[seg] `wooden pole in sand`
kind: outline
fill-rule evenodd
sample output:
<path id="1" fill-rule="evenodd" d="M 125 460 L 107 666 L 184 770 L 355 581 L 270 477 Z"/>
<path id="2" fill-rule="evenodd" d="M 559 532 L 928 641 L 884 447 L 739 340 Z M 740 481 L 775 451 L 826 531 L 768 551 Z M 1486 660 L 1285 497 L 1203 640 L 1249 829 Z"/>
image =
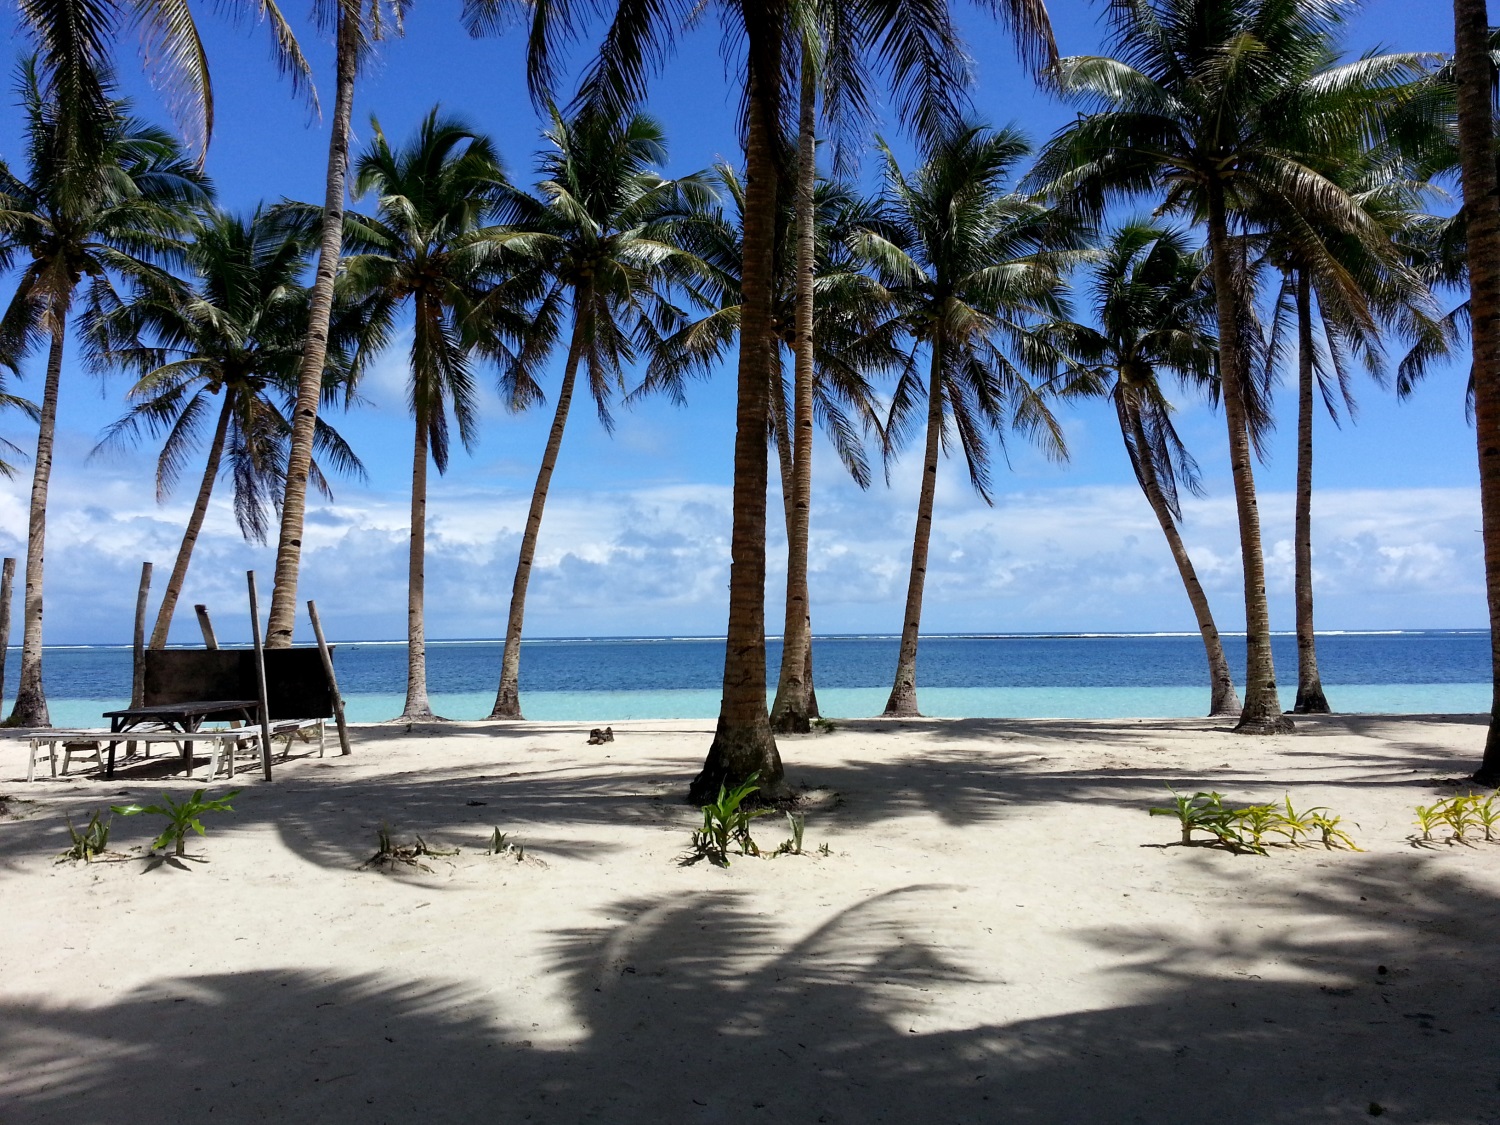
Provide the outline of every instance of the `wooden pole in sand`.
<path id="1" fill-rule="evenodd" d="M 145 623 L 152 575 L 152 562 L 143 562 L 135 612 L 133 644 L 133 670 L 131 707 L 141 707 L 143 702 L 144 686 Z"/>
<path id="2" fill-rule="evenodd" d="M 5 663 L 9 645 L 12 591 L 16 560 L 8 557 L 0 565 L 0 703 L 4 698 Z"/>
<path id="3" fill-rule="evenodd" d="M 337 683 L 331 653 L 321 626 L 315 601 L 309 599 L 307 604 L 311 621 L 324 667 L 332 693 L 334 711 L 341 750 L 341 755 L 346 756 L 352 753 L 347 731 L 343 701 Z"/>
<path id="4" fill-rule="evenodd" d="M 144 695 L 144 672 L 145 624 L 152 573 L 152 562 L 143 562 L 135 612 L 133 643 L 133 669 L 131 699 L 131 707 L 142 707 Z M 127 741 L 126 752 L 128 757 L 135 755 L 137 743 Z"/>
<path id="5" fill-rule="evenodd" d="M 261 735 L 261 754 L 263 777 L 269 782 L 272 777 L 268 694 L 261 629 L 260 624 L 255 572 L 251 569 L 247 574 L 248 594 L 251 618 L 254 658 L 259 696 Z"/>
<path id="6" fill-rule="evenodd" d="M 206 604 L 195 604 L 194 608 L 204 640 L 206 649 L 217 650 L 219 647 L 209 615 Z"/>

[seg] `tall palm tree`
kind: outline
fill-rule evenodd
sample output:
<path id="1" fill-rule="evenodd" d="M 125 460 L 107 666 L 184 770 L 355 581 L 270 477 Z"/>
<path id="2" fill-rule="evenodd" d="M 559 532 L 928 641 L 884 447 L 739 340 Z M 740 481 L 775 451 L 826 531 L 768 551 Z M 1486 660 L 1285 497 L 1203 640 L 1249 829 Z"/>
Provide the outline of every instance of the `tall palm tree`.
<path id="1" fill-rule="evenodd" d="M 742 131 L 747 169 L 740 349 L 738 359 L 729 606 L 720 722 L 701 771 L 689 787 L 690 799 L 710 800 L 720 787 L 756 773 L 766 798 L 784 794 L 784 771 L 767 713 L 764 611 L 767 465 L 769 334 L 779 170 L 789 164 L 784 149 L 785 90 L 794 89 L 807 11 L 789 0 L 752 0 L 718 5 L 726 48 L 743 61 Z M 869 115 L 875 69 L 889 80 L 900 117 L 924 129 L 950 119 L 967 76 L 966 57 L 946 3 L 916 4 L 901 0 L 875 0 L 839 9 L 825 41 L 828 72 L 842 77 L 827 90 L 828 118 L 858 122 Z M 650 78 L 667 62 L 679 29 L 701 12 L 695 0 L 621 0 L 615 5 L 597 55 L 585 76 L 579 96 L 590 111 L 618 121 L 644 96 Z M 576 35 L 593 6 L 564 2 L 532 6 L 527 77 L 535 91 L 552 88 L 559 74 L 559 47 Z M 1049 62 L 1056 53 L 1042 0 L 999 0 L 990 9 L 1009 21 L 1021 49 L 1035 65 Z M 476 32 L 498 25 L 514 6 L 507 0 L 465 0 L 467 19 Z"/>
<path id="2" fill-rule="evenodd" d="M 1474 397 L 1479 460 L 1481 507 L 1494 682 L 1491 719 L 1482 759 L 1474 778 L 1485 785 L 1500 785 L 1500 179 L 1497 175 L 1488 16 L 1486 0 L 1454 0 L 1455 41 L 1454 64 L 1458 106 L 1458 129 L 1467 238 Z"/>
<path id="3" fill-rule="evenodd" d="M 159 501 L 170 493 L 207 428 L 212 428 L 200 484 L 149 641 L 149 648 L 163 648 L 216 482 L 227 456 L 236 519 L 245 538 L 265 543 L 271 511 L 280 504 L 290 423 L 290 396 L 301 355 L 307 317 L 307 290 L 301 283 L 316 226 L 284 209 L 274 216 L 259 207 L 247 220 L 212 208 L 186 254 L 192 285 L 144 285 L 122 306 L 105 314 L 96 325 L 100 361 L 140 372 L 128 396 L 135 405 L 106 431 L 100 450 L 137 442 L 147 433 L 165 439 L 157 461 L 156 490 Z M 334 469 L 364 477 L 363 466 L 337 432 L 319 418 L 318 446 Z M 338 341 L 325 380 L 325 397 L 332 399 L 352 382 L 345 341 Z M 362 319 L 347 314 L 336 328 L 357 331 Z M 315 471 L 315 480 L 327 493 L 327 482 Z"/>
<path id="4" fill-rule="evenodd" d="M 533 492 L 513 583 L 499 684 L 491 719 L 520 719 L 519 674 L 526 594 L 550 483 L 558 457 L 580 366 L 586 369 L 589 390 L 605 430 L 612 430 L 611 398 L 623 385 L 622 366 L 635 360 L 638 348 L 659 349 L 659 334 L 681 319 L 668 291 L 671 283 L 700 272 L 694 256 L 677 245 L 675 230 L 685 213 L 684 198 L 701 203 L 709 191 L 697 175 L 671 180 L 658 172 L 668 158 L 663 132 L 656 120 L 638 113 L 618 125 L 588 114 L 567 120 L 553 108 L 546 136 L 552 147 L 541 155 L 538 194 L 512 193 L 501 216 L 508 230 L 497 238 L 518 271 L 535 270 L 549 278 L 548 290 L 534 314 L 535 326 L 502 377 L 502 387 L 517 409 L 534 400 L 538 370 L 549 357 L 568 307 L 572 325 L 552 423 Z"/>
<path id="5" fill-rule="evenodd" d="M 20 681 L 9 724 L 42 727 L 50 720 L 41 678 L 45 530 L 61 371 L 67 325 L 79 301 L 87 319 L 120 302 L 115 278 L 161 276 L 156 262 L 177 256 L 181 237 L 195 226 L 194 207 L 207 202 L 209 184 L 168 133 L 127 116 L 126 104 L 115 101 L 98 162 L 74 159 L 58 107 L 44 97 L 34 66 L 25 65 L 22 74 L 22 99 L 26 120 L 27 169 L 21 173 L 0 161 L 0 268 L 19 255 L 27 255 L 15 294 L 0 319 L 0 359 L 14 368 L 32 347 L 45 342 L 48 348 L 30 501 Z"/>
<path id="6" fill-rule="evenodd" d="M 934 137 L 921 167 L 908 176 L 885 149 L 885 200 L 896 237 L 868 231 L 856 236 L 856 246 L 879 269 L 907 335 L 928 356 L 925 380 L 913 353 L 893 392 L 885 433 L 888 456 L 920 424 L 926 435 L 908 588 L 896 673 L 885 716 L 917 715 L 916 659 L 940 453 L 956 436 L 974 489 L 990 502 L 991 437 L 1003 444 L 1007 430 L 1033 437 L 1049 457 L 1065 456 L 1062 432 L 1039 390 L 1028 381 L 1026 371 L 1046 369 L 1053 354 L 1038 329 L 1064 313 L 1064 272 L 1079 259 L 1070 227 L 1043 205 L 1004 190 L 1017 165 L 1031 150 L 1018 131 L 963 124 Z"/>
<path id="7" fill-rule="evenodd" d="M 1351 0 L 1123 0 L 1110 8 L 1112 55 L 1065 58 L 1058 67 L 1059 85 L 1086 111 L 1049 143 L 1032 175 L 1046 191 L 1096 214 L 1112 198 L 1164 191 L 1163 211 L 1188 214 L 1205 222 L 1221 349 L 1221 381 L 1240 534 L 1247 633 L 1246 703 L 1236 730 L 1249 733 L 1278 733 L 1293 729 L 1278 700 L 1270 642 L 1270 621 L 1252 461 L 1256 404 L 1251 375 L 1253 342 L 1246 334 L 1250 304 L 1236 232 L 1250 216 L 1279 216 L 1305 254 L 1309 269 L 1335 280 L 1340 268 L 1323 241 L 1309 231 L 1336 231 L 1374 247 L 1386 234 L 1329 175 L 1331 158 L 1325 142 L 1332 127 L 1370 121 L 1381 101 L 1364 81 L 1309 82 L 1331 55 L 1333 38 L 1354 6 Z"/>
<path id="8" fill-rule="evenodd" d="M 1187 384 L 1208 389 L 1217 376 L 1217 350 L 1212 293 L 1204 283 L 1205 256 L 1189 249 L 1184 233 L 1145 221 L 1130 221 L 1114 230 L 1094 267 L 1089 293 L 1093 324 L 1067 323 L 1056 327 L 1059 345 L 1070 359 L 1064 390 L 1068 393 L 1106 396 L 1114 406 L 1125 450 L 1137 480 L 1165 536 L 1196 619 L 1205 650 L 1210 686 L 1209 715 L 1239 715 L 1241 705 L 1209 603 L 1179 530 L 1181 488 L 1199 494 L 1197 466 L 1172 425 L 1172 406 L 1160 382 L 1160 374 L 1171 373 Z"/>
<path id="9" fill-rule="evenodd" d="M 857 485 L 867 489 L 872 477 L 863 439 L 882 427 L 872 375 L 900 368 L 905 359 L 897 325 L 888 319 L 888 295 L 848 247 L 855 230 L 883 229 L 879 203 L 861 198 L 842 182 L 821 178 L 815 183 L 813 372 L 810 382 L 811 412 Z M 732 167 L 722 163 L 713 170 L 722 200 L 693 214 L 682 228 L 682 236 L 706 267 L 707 275 L 693 290 L 709 310 L 666 338 L 636 395 L 663 391 L 680 403 L 686 401 L 685 375 L 712 375 L 737 343 L 740 322 L 744 181 Z M 810 460 L 794 464 L 793 411 L 788 409 L 784 357 L 799 347 L 798 308 L 803 292 L 799 278 L 798 205 L 784 194 L 779 199 L 775 248 L 769 372 L 770 403 L 769 438 L 776 448 L 789 550 L 793 542 L 798 474 L 810 474 Z M 782 664 L 772 716 L 775 729 L 802 728 L 817 714 L 810 643 L 799 660 L 788 656 L 784 635 Z M 806 560 L 801 586 L 806 618 Z M 787 686 L 799 668 L 801 684 Z M 810 479 L 805 486 L 810 508 Z"/>
<path id="10" fill-rule="evenodd" d="M 360 251 L 345 262 L 352 291 L 369 295 L 364 314 L 379 347 L 400 310 L 410 307 L 414 320 L 408 400 L 414 419 L 408 609 L 408 683 L 402 721 L 434 720 L 427 693 L 424 607 L 425 525 L 428 461 L 444 473 L 449 457 L 450 410 L 461 442 L 470 449 L 476 436 L 476 387 L 472 362 L 477 354 L 500 349 L 485 296 L 499 269 L 501 252 L 493 222 L 506 196 L 506 178 L 491 141 L 455 118 L 443 117 L 435 107 L 406 146 L 393 150 L 377 120 L 372 122 L 373 137 L 356 166 L 353 196 L 376 196 L 375 216 L 350 216 L 350 240 Z"/>

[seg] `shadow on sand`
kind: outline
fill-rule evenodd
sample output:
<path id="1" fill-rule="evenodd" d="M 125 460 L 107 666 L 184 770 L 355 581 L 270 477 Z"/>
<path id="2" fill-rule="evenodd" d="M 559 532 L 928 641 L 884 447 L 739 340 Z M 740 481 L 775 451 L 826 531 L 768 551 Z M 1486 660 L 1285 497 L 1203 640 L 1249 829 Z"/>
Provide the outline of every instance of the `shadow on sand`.
<path id="1" fill-rule="evenodd" d="M 1080 939 L 1116 955 L 1115 1006 L 1028 1019 L 1007 1018 L 1008 966 L 960 966 L 911 935 L 932 924 L 930 889 L 915 885 L 868 899 L 792 942 L 734 890 L 609 904 L 598 926 L 557 934 L 547 955 L 582 1029 L 572 1042 L 534 1044 L 499 993 L 481 994 L 421 964 L 404 963 L 383 974 L 352 977 L 297 969 L 166 979 L 99 1007 L 12 1001 L 0 1010 L 4 1118 L 11 1125 L 155 1125 L 160 1122 L 761 1122 L 772 1123 L 967 1122 L 1350 1122 L 1367 1120 L 1373 1103 L 1391 1121 L 1464 1125 L 1500 1121 L 1500 1003 L 1494 970 L 1500 950 L 1500 901 L 1419 856 L 1353 858 L 1296 901 L 1299 929 L 1222 933 L 1210 941 L 1112 925 L 1104 918 Z M 999 1010 L 981 1026 L 953 1026 L 927 990 L 987 987 Z M 1232 971 L 1247 958 L 1271 958 L 1282 970 L 1274 980 Z"/>

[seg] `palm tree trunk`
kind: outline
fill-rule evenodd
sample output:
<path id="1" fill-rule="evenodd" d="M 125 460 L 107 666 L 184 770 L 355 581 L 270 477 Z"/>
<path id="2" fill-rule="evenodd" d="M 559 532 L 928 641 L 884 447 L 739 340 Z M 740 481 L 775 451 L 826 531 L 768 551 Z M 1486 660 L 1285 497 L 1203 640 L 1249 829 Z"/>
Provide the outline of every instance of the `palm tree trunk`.
<path id="1" fill-rule="evenodd" d="M 165 648 L 175 607 L 183 587 L 193 551 L 204 521 L 219 469 L 229 423 L 233 412 L 232 393 L 227 386 L 224 390 L 224 400 L 210 448 L 202 480 L 173 569 L 168 581 L 149 643 L 151 649 Z"/>
<path id="2" fill-rule="evenodd" d="M 26 566 L 23 602 L 23 640 L 16 698 L 6 726 L 45 727 L 51 725 L 42 679 L 43 635 L 43 576 L 47 502 L 54 451 L 56 414 L 65 336 L 67 301 L 59 300 L 53 304 L 50 344 L 39 423 L 29 515 Z"/>
<path id="3" fill-rule="evenodd" d="M 1297 639 L 1299 663 L 1297 692 L 1293 710 L 1297 714 L 1325 714 L 1331 712 L 1321 682 L 1316 656 L 1313 605 L 1311 549 L 1311 515 L 1314 391 L 1314 351 L 1310 282 L 1305 271 L 1297 270 L 1296 303 L 1298 323 L 1299 384 L 1298 413 L 1298 451 L 1295 520 L 1295 572 L 1294 579 Z"/>
<path id="4" fill-rule="evenodd" d="M 501 677 L 490 719 L 522 719 L 519 697 L 519 664 L 526 595 L 543 514 L 573 395 L 576 376 L 583 349 L 588 311 L 592 298 L 586 286 L 579 286 L 574 293 L 574 326 L 554 416 L 533 492 L 515 574 L 502 661 Z"/>
<path id="5" fill-rule="evenodd" d="M 1208 231 L 1220 346 L 1220 372 L 1239 527 L 1244 582 L 1247 656 L 1245 705 L 1235 729 L 1242 733 L 1285 733 L 1293 730 L 1292 721 L 1282 714 L 1275 678 L 1261 536 L 1243 385 L 1238 299 L 1234 284 L 1226 206 L 1221 184 L 1211 181 L 1208 192 Z"/>
<path id="6" fill-rule="evenodd" d="M 808 582 L 808 555 L 810 523 L 811 462 L 813 439 L 813 350 L 815 231 L 814 201 L 816 148 L 816 83 L 808 48 L 804 45 L 801 67 L 798 162 L 795 207 L 796 264 L 794 390 L 793 484 L 788 532 L 788 557 L 783 644 L 778 686 L 771 714 L 772 728 L 779 732 L 806 732 L 810 730 L 808 699 L 811 684 L 806 676 L 810 658 L 810 602 Z"/>
<path id="7" fill-rule="evenodd" d="M 1121 395 L 1116 395 L 1116 407 L 1123 435 L 1128 435 L 1134 443 L 1126 442 L 1127 452 L 1135 463 L 1142 489 L 1167 541 L 1194 613 L 1205 650 L 1211 687 L 1210 716 L 1238 715 L 1242 708 L 1209 603 L 1179 532 L 1156 473 L 1138 406 Z"/>
<path id="8" fill-rule="evenodd" d="M 427 692 L 424 611 L 425 579 L 425 521 L 428 456 L 428 409 L 418 408 L 416 415 L 412 476 L 408 611 L 408 681 L 405 705 L 398 721 L 431 721 L 437 718 L 432 712 Z M 419 307 L 417 316 L 423 315 Z"/>
<path id="9" fill-rule="evenodd" d="M 908 592 L 894 684 L 883 713 L 884 717 L 903 717 L 918 716 L 916 681 L 916 663 L 923 596 L 929 549 L 944 414 L 941 366 L 943 351 L 942 329 L 933 333 L 924 465 L 914 536 Z"/>
<path id="10" fill-rule="evenodd" d="M 766 376 L 772 305 L 773 252 L 777 193 L 775 85 L 780 73 L 781 15 L 758 5 L 746 12 L 750 69 L 748 90 L 747 173 L 743 227 L 742 302 L 738 372 L 729 601 L 723 693 L 717 730 L 702 769 L 690 786 L 689 799 L 702 803 L 713 799 L 722 784 L 734 785 L 756 772 L 762 796 L 775 798 L 785 794 L 784 770 L 769 721 L 766 703 L 766 659 L 764 619 L 766 526 L 768 389 Z"/>
<path id="11" fill-rule="evenodd" d="M 1487 5 L 1485 0 L 1454 0 L 1456 77 L 1458 92 L 1458 120 L 1471 300 L 1472 375 L 1474 387 L 1487 600 L 1490 615 L 1493 683 L 1491 719 L 1482 760 L 1474 780 L 1486 785 L 1500 786 L 1500 192 L 1495 165 Z"/>
<path id="12" fill-rule="evenodd" d="M 359 44 L 357 17 L 342 2 L 337 5 L 337 87 L 329 146 L 319 258 L 311 293 L 307 337 L 299 373 L 298 389 L 289 446 L 282 514 L 266 640 L 267 648 L 290 647 L 293 637 L 300 558 L 317 415 L 322 389 L 335 280 L 340 257 L 351 117 Z"/>
<path id="13" fill-rule="evenodd" d="M 786 538 L 791 541 L 793 517 L 793 479 L 795 474 L 790 421 L 786 407 L 782 383 L 782 366 L 779 339 L 773 338 L 768 347 L 768 385 L 770 397 L 770 421 L 777 454 Z"/>

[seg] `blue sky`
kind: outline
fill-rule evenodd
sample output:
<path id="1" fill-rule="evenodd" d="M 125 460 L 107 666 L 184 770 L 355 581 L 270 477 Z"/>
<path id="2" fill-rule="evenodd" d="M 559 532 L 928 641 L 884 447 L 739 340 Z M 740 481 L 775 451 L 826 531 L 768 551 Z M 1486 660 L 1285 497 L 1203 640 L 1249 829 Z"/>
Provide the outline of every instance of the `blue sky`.
<path id="1" fill-rule="evenodd" d="M 719 634 L 725 621 L 734 379 L 729 370 L 693 387 L 687 410 L 657 400 L 620 413 L 616 435 L 605 436 L 588 409 L 575 410 L 554 482 L 528 609 L 528 635 Z M 993 509 L 971 495 L 955 462 L 942 469 L 924 629 L 936 631 L 1191 630 L 1193 622 L 1159 532 L 1129 473 L 1111 411 L 1091 404 L 1060 408 L 1073 457 L 1060 467 L 1013 443 L 1011 472 L 999 471 Z M 1319 417 L 1315 538 L 1320 628 L 1476 627 L 1485 624 L 1473 435 L 1463 416 L 1461 372 L 1443 371 L 1405 404 L 1367 380 L 1357 424 L 1337 429 Z M 151 453 L 87 459 L 101 428 L 120 413 L 125 379 L 100 380 L 68 364 L 65 374 L 48 552 L 47 641 L 76 644 L 128 638 L 138 564 L 148 557 L 164 573 L 177 547 L 189 489 L 160 506 L 151 498 Z M 398 346 L 371 375 L 362 409 L 334 418 L 371 470 L 367 486 L 344 482 L 311 513 L 302 595 L 316 597 L 331 632 L 345 639 L 404 635 L 406 514 L 411 435 L 403 398 L 404 355 Z M 487 389 L 479 447 L 431 482 L 428 581 L 429 637 L 500 636 L 521 525 L 551 409 L 510 417 Z M 367 140 L 372 112 L 392 137 L 404 137 L 435 102 L 493 134 L 514 178 L 531 180 L 538 122 L 524 91 L 519 37 L 473 41 L 459 28 L 456 3 L 416 5 L 402 38 L 388 41 L 357 89 L 356 142 Z M 246 210 L 264 198 L 321 199 L 327 130 L 277 77 L 261 28 L 235 27 L 204 13 L 219 119 L 207 166 L 225 205 Z M 812 547 L 814 628 L 825 633 L 898 631 L 918 477 L 911 455 L 866 495 L 846 480 L 825 444 L 819 457 Z M 648 106 L 666 125 L 675 173 L 735 156 L 735 86 L 727 80 L 715 27 L 686 34 Z M 1203 468 L 1208 496 L 1188 504 L 1184 529 L 1224 629 L 1243 625 L 1237 551 L 1222 416 L 1184 399 L 1179 427 Z M 996 124 L 1015 122 L 1040 143 L 1072 112 L 1036 89 L 1015 62 L 1005 36 L 970 11 L 964 16 L 978 72 L 975 112 Z M 223 503 L 211 513 L 183 602 L 207 601 L 230 637 L 243 633 L 243 571 L 254 566 L 268 584 L 272 550 L 243 543 Z M 1275 627 L 1290 628 L 1294 394 L 1283 386 L 1269 462 L 1258 469 Z M 1350 27 L 1348 48 L 1451 50 L 1451 8 L 1438 0 L 1372 0 Z M 1100 6 L 1077 0 L 1049 4 L 1062 53 L 1089 53 L 1101 45 Z M 0 552 L 23 556 L 28 473 L 0 487 Z M 292 11 L 327 105 L 331 105 L 331 47 Z M 781 542 L 774 517 L 767 621 L 780 619 Z M 167 117 L 127 54 L 121 69 L 143 112 Z M 17 154 L 18 113 L 0 116 L 0 155 Z M 0 419 L 0 434 L 27 446 L 34 433 L 12 417 Z M 40 357 L 16 390 L 39 395 Z M 175 639 L 195 636 L 190 610 L 179 613 Z"/>

